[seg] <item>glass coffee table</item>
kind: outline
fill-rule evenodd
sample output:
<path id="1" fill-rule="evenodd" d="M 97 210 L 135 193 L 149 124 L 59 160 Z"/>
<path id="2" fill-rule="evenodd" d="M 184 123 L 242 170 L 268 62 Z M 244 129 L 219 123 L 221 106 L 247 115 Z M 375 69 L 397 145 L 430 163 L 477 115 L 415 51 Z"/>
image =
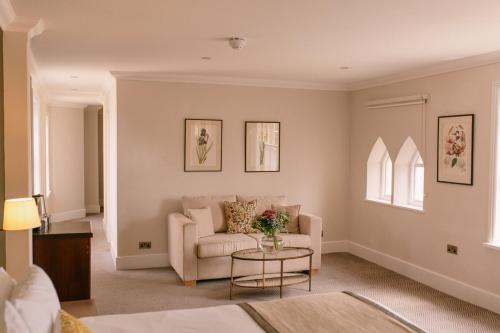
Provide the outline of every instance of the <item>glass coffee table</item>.
<path id="1" fill-rule="evenodd" d="M 296 247 L 284 247 L 281 251 L 274 253 L 265 253 L 259 249 L 249 249 L 233 252 L 231 256 L 231 269 L 230 292 L 230 299 L 232 299 L 232 292 L 233 286 L 248 288 L 258 288 L 262 289 L 269 288 L 280 288 L 280 299 L 282 296 L 282 287 L 309 282 L 309 292 L 311 289 L 312 256 L 314 253 L 313 249 Z M 262 273 L 257 275 L 243 276 L 234 278 L 234 260 L 253 261 L 258 261 L 262 262 Z M 299 259 L 309 257 L 309 269 L 307 274 L 298 272 L 283 272 L 284 262 L 289 260 Z M 266 273 L 265 268 L 266 262 L 280 261 L 280 273 Z"/>

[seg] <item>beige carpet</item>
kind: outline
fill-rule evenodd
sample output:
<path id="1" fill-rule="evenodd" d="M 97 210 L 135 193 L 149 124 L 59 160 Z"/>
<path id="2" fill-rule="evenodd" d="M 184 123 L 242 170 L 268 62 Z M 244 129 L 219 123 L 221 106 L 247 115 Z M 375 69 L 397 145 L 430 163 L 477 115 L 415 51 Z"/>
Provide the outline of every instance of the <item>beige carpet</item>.
<path id="1" fill-rule="evenodd" d="M 374 264 L 347 253 L 324 254 L 321 272 L 313 277 L 313 293 L 322 293 L 335 291 L 350 290 L 378 301 L 416 324 L 428 332 L 500 332 L 500 316 L 494 313 L 459 300 Z M 278 289 L 259 290 L 235 289 L 233 302 L 228 300 L 228 279 L 202 282 L 193 288 L 184 287 L 173 270 L 169 268 L 121 271 L 114 271 L 100 221 L 100 216 L 92 216 L 94 236 L 92 248 L 92 296 L 95 300 L 99 314 L 129 313 L 173 309 L 210 306 L 250 301 L 275 299 L 278 295 Z M 305 286 L 288 287 L 284 291 L 284 297 L 308 294 Z"/>

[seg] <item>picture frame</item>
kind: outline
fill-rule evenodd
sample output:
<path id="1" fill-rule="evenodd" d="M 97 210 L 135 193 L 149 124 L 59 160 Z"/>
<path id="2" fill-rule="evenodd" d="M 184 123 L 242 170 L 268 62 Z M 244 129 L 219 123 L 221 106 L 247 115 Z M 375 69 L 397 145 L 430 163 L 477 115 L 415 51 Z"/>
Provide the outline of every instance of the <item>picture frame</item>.
<path id="1" fill-rule="evenodd" d="M 454 115 L 438 116 L 438 123 L 437 152 L 437 182 L 473 186 L 474 148 L 474 134 L 475 114 L 463 114 L 461 115 Z"/>
<path id="2" fill-rule="evenodd" d="M 198 119 L 186 118 L 184 124 L 184 172 L 218 172 L 222 171 L 222 145 L 223 121 L 219 119 Z"/>
<path id="3" fill-rule="evenodd" d="M 245 172 L 280 172 L 281 138 L 281 123 L 276 121 L 245 121 Z"/>

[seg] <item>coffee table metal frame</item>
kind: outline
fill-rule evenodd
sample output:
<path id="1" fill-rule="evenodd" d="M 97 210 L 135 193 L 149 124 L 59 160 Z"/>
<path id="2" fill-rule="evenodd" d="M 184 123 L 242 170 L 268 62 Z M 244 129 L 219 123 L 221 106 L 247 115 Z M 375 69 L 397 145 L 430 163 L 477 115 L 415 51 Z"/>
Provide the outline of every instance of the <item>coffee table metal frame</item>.
<path id="1" fill-rule="evenodd" d="M 265 269 L 265 263 L 272 261 L 280 261 L 280 270 L 279 274 L 280 282 L 279 286 L 280 291 L 280 298 L 282 298 L 282 291 L 283 287 L 307 282 L 309 283 L 309 291 L 311 291 L 312 263 L 312 256 L 314 253 L 313 249 L 298 247 L 286 247 L 279 252 L 284 252 L 296 250 L 304 250 L 304 254 L 295 255 L 288 257 L 286 256 L 282 257 L 276 256 L 278 253 L 267 253 L 263 252 L 259 249 L 249 249 L 237 251 L 231 254 L 231 268 L 230 291 L 230 300 L 232 300 L 232 294 L 233 286 L 236 286 L 246 288 L 258 288 L 262 289 L 279 287 L 272 284 L 267 286 L 266 285 L 266 275 L 271 276 L 271 274 L 266 274 Z M 259 274 L 262 278 L 256 280 L 262 281 L 262 285 L 251 286 L 238 284 L 243 279 L 249 276 L 245 276 L 238 278 L 234 278 L 234 260 L 253 261 L 262 261 L 262 274 Z M 302 276 L 308 278 L 301 281 L 289 283 L 283 281 L 289 276 L 284 276 L 283 268 L 284 266 L 284 261 L 304 258 L 309 256 L 309 267 L 308 274 L 295 274 L 289 277 L 298 277 Z M 262 252 L 262 257 L 258 258 L 252 257 L 250 255 Z M 245 257 L 245 253 L 249 255 L 249 257 Z"/>

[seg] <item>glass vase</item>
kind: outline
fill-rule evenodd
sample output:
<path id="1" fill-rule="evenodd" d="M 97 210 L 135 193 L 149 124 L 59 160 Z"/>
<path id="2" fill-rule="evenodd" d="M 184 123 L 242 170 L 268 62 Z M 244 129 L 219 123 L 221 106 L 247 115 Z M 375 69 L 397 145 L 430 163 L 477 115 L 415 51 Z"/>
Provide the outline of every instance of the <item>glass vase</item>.
<path id="1" fill-rule="evenodd" d="M 265 236 L 261 239 L 260 246 L 260 247 L 264 253 L 274 253 L 278 252 L 283 249 L 284 245 L 284 242 L 281 236 Z"/>

